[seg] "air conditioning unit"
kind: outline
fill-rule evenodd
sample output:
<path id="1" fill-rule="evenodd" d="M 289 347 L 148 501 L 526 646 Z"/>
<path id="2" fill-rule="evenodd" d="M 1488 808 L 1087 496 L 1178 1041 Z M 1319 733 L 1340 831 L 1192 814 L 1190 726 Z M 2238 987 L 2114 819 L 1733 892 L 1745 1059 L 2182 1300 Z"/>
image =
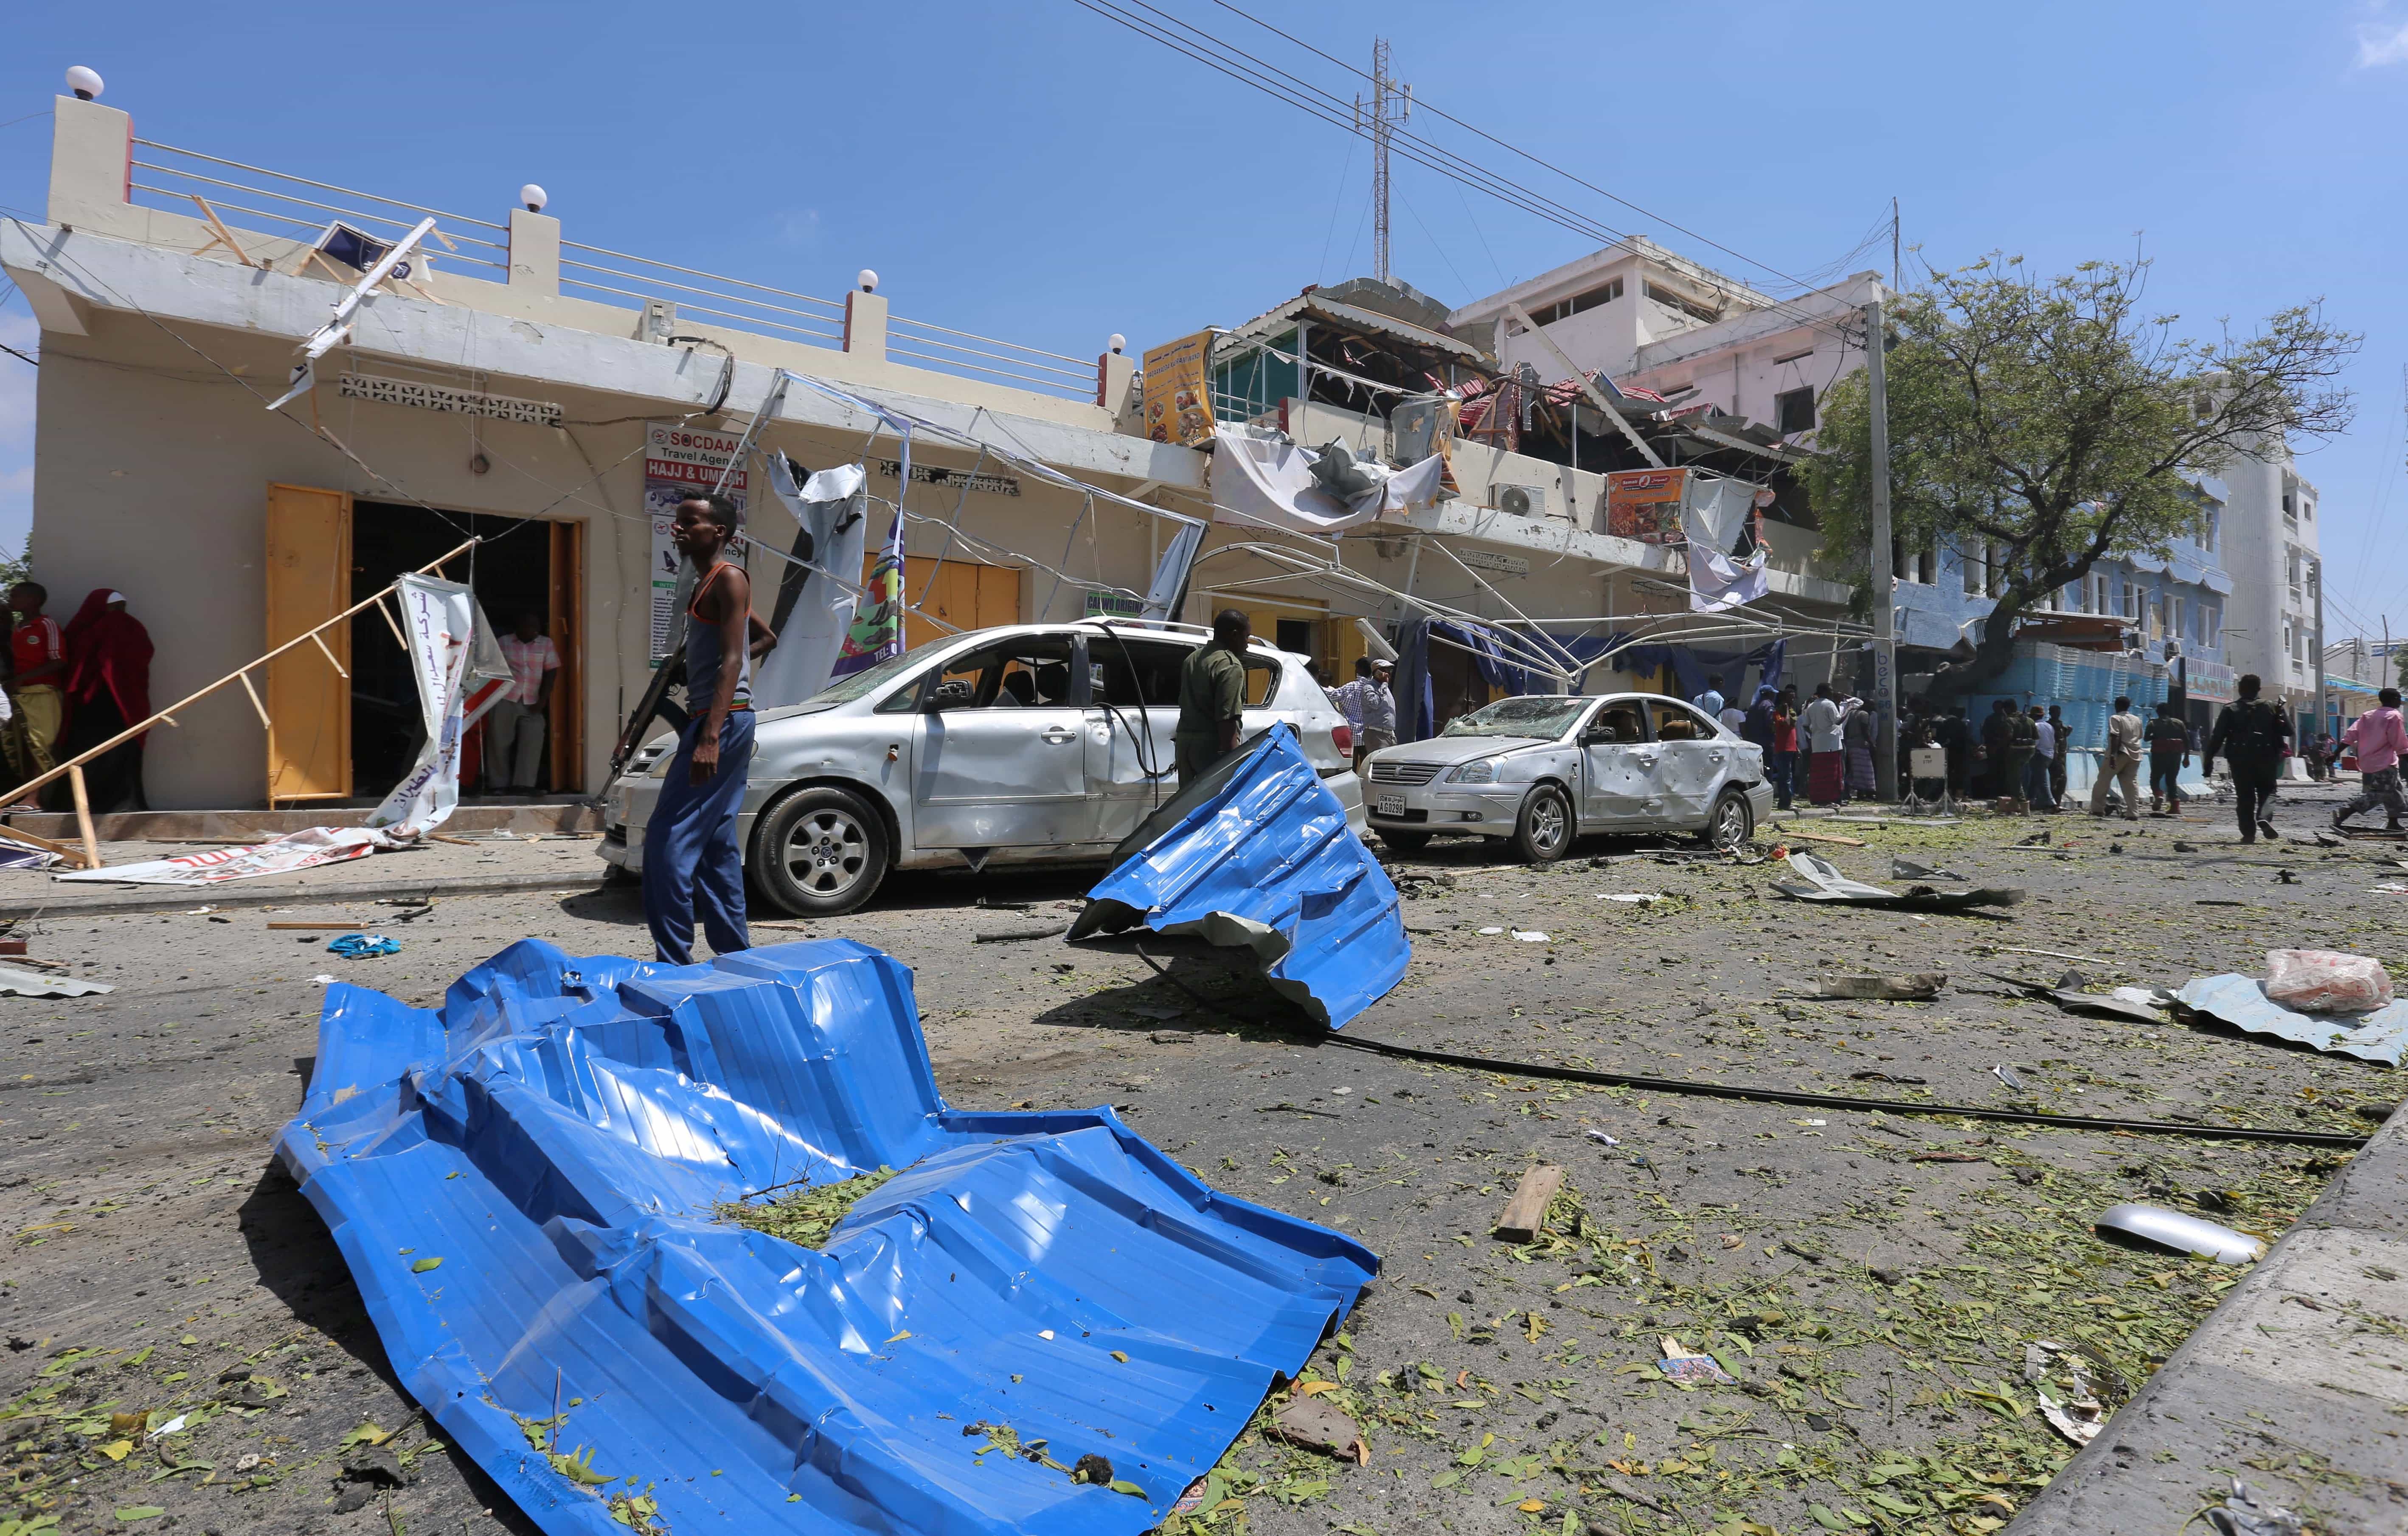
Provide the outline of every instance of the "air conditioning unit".
<path id="1" fill-rule="evenodd" d="M 1536 518 L 1547 516 L 1548 503 L 1547 490 L 1543 485 L 1496 484 L 1491 486 L 1491 502 L 1498 510 L 1519 517 Z"/>

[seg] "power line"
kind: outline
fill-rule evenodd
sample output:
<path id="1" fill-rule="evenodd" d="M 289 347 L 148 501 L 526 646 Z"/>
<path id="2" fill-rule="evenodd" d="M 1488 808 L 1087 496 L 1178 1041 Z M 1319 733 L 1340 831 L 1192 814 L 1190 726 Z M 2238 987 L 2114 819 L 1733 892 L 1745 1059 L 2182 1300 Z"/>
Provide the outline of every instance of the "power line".
<path id="1" fill-rule="evenodd" d="M 1354 104 L 1142 0 L 1072 0 L 1076 4 L 1342 130 L 1368 136 L 1369 127 L 1354 110 Z M 1609 245 L 1630 237 L 1630 234 L 1481 165 L 1417 134 L 1396 127 L 1390 130 L 1391 151 L 1587 239 Z M 1757 295 L 1767 299 L 1766 309 L 1793 319 L 1801 326 L 1841 336 L 1840 323 L 1770 295 Z M 1636 207 L 1434 108 L 1438 115 L 1616 202 Z M 1662 219 L 1657 222 L 1803 288 L 1810 285 L 1675 223 Z M 1291 36 L 1289 40 L 1360 77 L 1364 72 Z M 1162 19 L 1160 23 L 1135 13 L 1129 5 Z"/>

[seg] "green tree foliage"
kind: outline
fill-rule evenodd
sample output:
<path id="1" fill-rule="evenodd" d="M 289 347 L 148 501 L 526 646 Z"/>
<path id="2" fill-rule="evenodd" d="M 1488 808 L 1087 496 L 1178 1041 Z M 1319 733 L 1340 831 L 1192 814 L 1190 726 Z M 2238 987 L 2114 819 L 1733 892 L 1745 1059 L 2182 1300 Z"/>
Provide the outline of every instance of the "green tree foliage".
<path id="1" fill-rule="evenodd" d="M 1892 309 L 1887 373 L 1893 533 L 1904 548 L 1987 545 L 1997 602 L 1970 657 L 1942 668 L 1932 693 L 1961 696 L 1994 677 L 2009 664 L 2016 621 L 2103 558 L 2162 551 L 2172 537 L 2195 527 L 2200 510 L 2185 484 L 2185 473 L 2214 473 L 2239 453 L 2284 452 L 2287 443 L 2340 433 L 2352 418 L 2351 396 L 2336 380 L 2360 338 L 2328 326 L 2315 302 L 2277 312 L 2245 337 L 2221 324 L 2213 339 L 2178 338 L 2174 315 L 2147 315 L 2142 308 L 2148 263 L 2095 262 L 2044 280 L 2024 270 L 2019 258 L 1993 258 L 1963 269 L 1929 272 L 1921 289 L 1899 296 Z M 1829 559 L 1861 567 L 1868 548 L 1870 484 L 1869 376 L 1859 371 L 1832 387 L 1821 404 L 1820 454 L 1807 470 Z"/>

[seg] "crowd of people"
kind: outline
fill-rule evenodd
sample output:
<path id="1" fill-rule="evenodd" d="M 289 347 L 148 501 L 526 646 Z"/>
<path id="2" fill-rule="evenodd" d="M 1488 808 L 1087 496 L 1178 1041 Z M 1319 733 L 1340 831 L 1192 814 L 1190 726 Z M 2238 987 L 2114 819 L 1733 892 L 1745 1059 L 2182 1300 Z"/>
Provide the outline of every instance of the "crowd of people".
<path id="1" fill-rule="evenodd" d="M 14 783 L 25 783 L 108 741 L 151 713 L 148 686 L 153 648 L 146 627 L 129 613 L 123 594 L 107 588 L 93 589 L 64 626 L 46 611 L 50 595 L 41 583 L 26 580 L 9 588 L 6 599 L 11 623 L 4 674 L 0 674 L 0 751 Z M 95 813 L 148 809 L 142 782 L 143 739 L 137 736 L 81 765 L 88 806 Z M 39 800 L 4 808 L 14 811 L 72 809 L 73 789 L 64 777 L 42 788 Z"/>

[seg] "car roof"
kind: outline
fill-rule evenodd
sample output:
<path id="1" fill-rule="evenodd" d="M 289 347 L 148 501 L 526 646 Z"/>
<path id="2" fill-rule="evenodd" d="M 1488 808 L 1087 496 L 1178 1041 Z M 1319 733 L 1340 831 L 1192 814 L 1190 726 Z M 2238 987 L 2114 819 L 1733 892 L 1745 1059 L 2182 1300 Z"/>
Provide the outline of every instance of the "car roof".
<path id="1" fill-rule="evenodd" d="M 1070 620 L 995 625 L 946 637 L 931 645 L 968 641 L 988 642 L 1024 636 L 1038 636 L 1073 630 L 1130 639 L 1167 639 L 1189 645 L 1199 645 L 1213 638 L 1211 629 L 1190 624 L 1160 624 L 1134 620 L 1109 621 L 1093 616 Z M 1250 637 L 1249 651 L 1300 663 L 1311 658 L 1280 649 L 1257 637 Z"/>

